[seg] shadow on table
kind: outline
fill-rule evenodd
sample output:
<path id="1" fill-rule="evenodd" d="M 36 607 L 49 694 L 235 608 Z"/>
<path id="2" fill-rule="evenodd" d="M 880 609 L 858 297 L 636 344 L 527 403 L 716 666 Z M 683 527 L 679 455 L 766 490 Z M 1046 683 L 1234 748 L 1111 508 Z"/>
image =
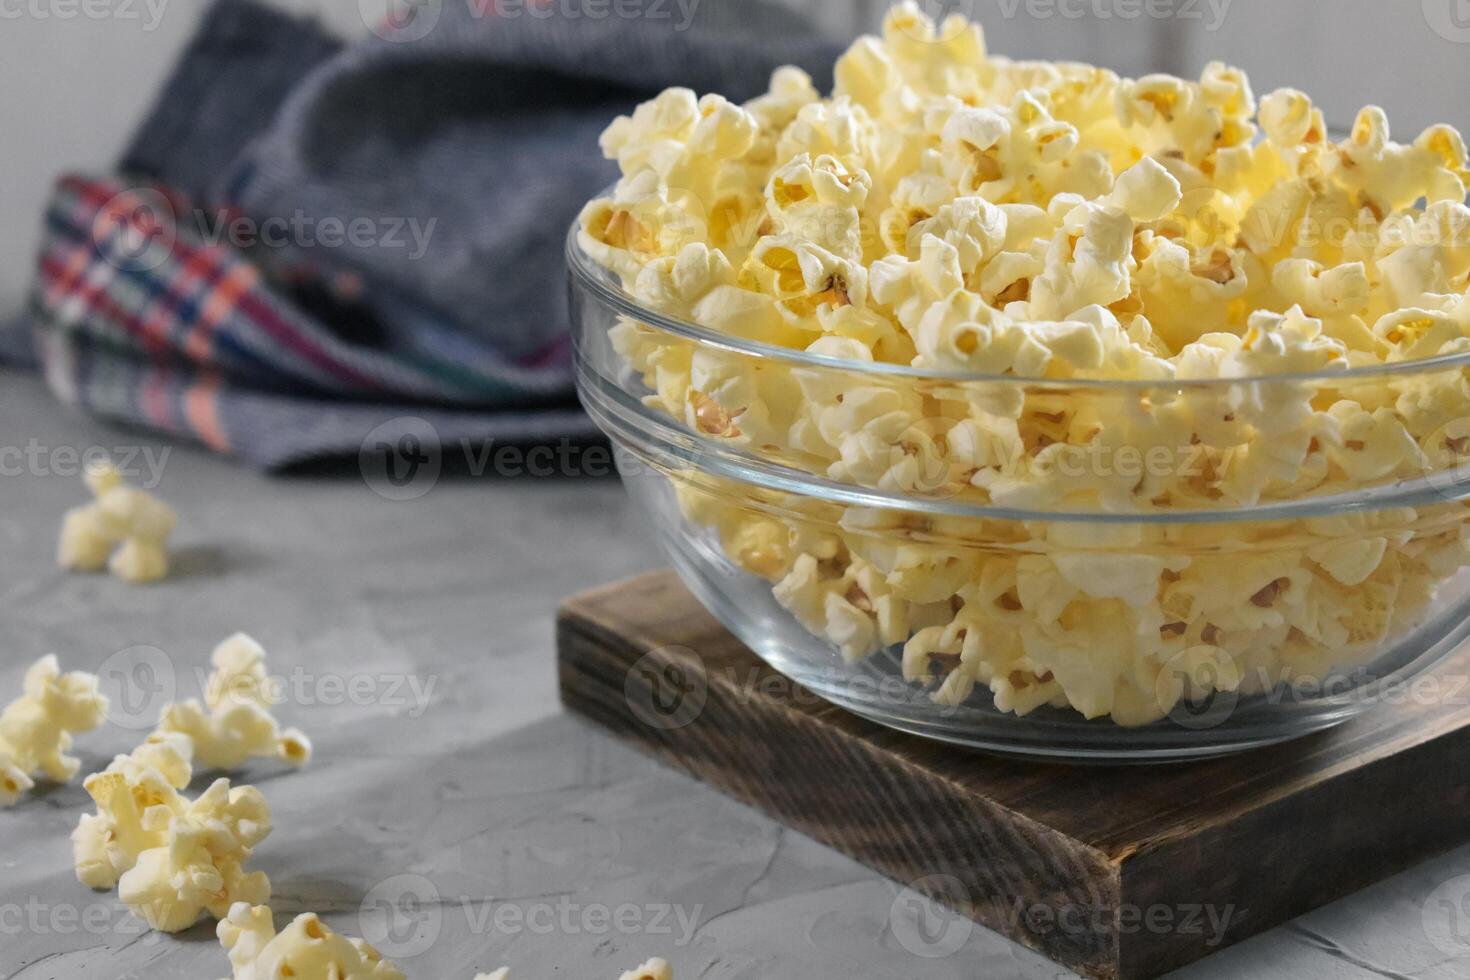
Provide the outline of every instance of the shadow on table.
<path id="1" fill-rule="evenodd" d="M 431 449 L 410 445 L 381 450 L 389 454 L 386 459 L 370 458 L 363 455 L 324 458 L 304 462 L 277 471 L 278 475 L 290 478 L 344 478 L 361 479 L 369 470 L 380 471 L 389 466 L 411 479 L 419 467 L 432 467 L 440 479 L 469 480 L 546 480 L 557 481 L 608 480 L 617 478 L 616 458 L 610 443 L 604 439 L 562 440 L 549 441 L 445 444 Z"/>

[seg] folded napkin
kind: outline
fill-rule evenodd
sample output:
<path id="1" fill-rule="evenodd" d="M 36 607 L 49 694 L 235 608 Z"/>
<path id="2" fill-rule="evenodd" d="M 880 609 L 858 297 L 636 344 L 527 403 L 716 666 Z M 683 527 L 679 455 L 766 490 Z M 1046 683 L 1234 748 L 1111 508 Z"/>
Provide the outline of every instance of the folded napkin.
<path id="1" fill-rule="evenodd" d="M 376 25 L 369 40 L 343 48 L 315 27 L 246 0 L 218 0 L 122 162 L 119 176 L 63 178 L 48 209 L 29 332 L 50 384 L 60 397 L 100 416 L 166 431 L 268 468 L 359 451 L 368 435 L 390 418 L 422 417 L 445 439 L 505 442 L 591 437 L 595 431 L 574 401 L 562 254 L 565 234 L 580 205 L 617 175 L 597 152 L 596 136 L 611 118 L 673 83 L 744 99 L 760 93 L 779 64 L 800 63 L 823 85 L 836 51 L 793 14 L 761 0 L 644 0 L 630 5 L 594 0 L 448 0 L 416 4 L 416 17 Z"/>

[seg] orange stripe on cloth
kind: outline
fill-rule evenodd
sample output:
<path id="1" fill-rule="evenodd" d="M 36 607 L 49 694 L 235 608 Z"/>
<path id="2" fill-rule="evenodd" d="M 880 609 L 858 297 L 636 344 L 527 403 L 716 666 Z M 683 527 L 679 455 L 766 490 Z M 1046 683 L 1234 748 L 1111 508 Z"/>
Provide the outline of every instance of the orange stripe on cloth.
<path id="1" fill-rule="evenodd" d="M 219 379 L 216 374 L 205 374 L 196 383 L 188 387 L 184 395 L 184 408 L 186 417 L 192 429 L 209 448 L 221 453 L 230 452 L 229 441 L 220 422 L 218 397 Z"/>
<path id="2" fill-rule="evenodd" d="M 68 257 L 63 268 L 46 289 L 46 302 L 51 305 L 57 305 L 62 297 L 70 293 L 81 279 L 93 257 L 90 244 L 67 249 Z"/>
<path id="3" fill-rule="evenodd" d="M 257 269 L 246 263 L 240 262 L 233 265 L 227 273 L 211 288 L 200 309 L 196 322 L 190 330 L 185 340 L 185 354 L 199 363 L 207 363 L 212 360 L 212 350 L 215 330 L 237 306 L 239 299 L 256 286 L 260 278 Z"/>
<path id="4" fill-rule="evenodd" d="M 141 382 L 140 403 L 145 418 L 156 427 L 172 432 L 176 428 L 171 408 L 165 374 L 162 368 L 153 366 L 146 371 Z"/>

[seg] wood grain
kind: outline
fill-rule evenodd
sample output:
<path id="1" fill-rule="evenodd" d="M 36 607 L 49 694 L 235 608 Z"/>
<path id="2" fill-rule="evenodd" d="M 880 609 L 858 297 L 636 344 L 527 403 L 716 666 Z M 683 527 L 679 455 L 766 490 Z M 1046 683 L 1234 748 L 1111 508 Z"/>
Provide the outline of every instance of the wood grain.
<path id="1" fill-rule="evenodd" d="M 1470 717 L 1462 702 L 1380 706 L 1333 732 L 1223 760 L 1150 768 L 1075 767 L 990 757 L 893 732 L 826 704 L 782 679 L 715 621 L 670 572 L 650 574 L 575 597 L 563 604 L 558 621 L 560 687 L 566 705 L 742 801 L 1089 977 L 1138 980 L 1160 976 L 1470 839 Z M 1446 692 L 1470 672 L 1470 649 L 1440 666 Z"/>

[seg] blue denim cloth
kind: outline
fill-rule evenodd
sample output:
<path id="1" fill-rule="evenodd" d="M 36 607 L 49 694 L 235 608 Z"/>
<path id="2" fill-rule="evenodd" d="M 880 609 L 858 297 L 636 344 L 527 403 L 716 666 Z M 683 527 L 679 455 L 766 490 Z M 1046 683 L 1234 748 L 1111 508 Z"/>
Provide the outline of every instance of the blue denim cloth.
<path id="1" fill-rule="evenodd" d="M 345 250 L 341 260 L 367 273 L 369 282 L 415 297 L 515 357 L 542 349 L 566 329 L 561 255 L 565 233 L 582 204 L 617 175 L 597 150 L 597 136 L 613 117 L 672 84 L 743 100 L 764 91 L 772 70 L 788 62 L 831 68 L 833 48 L 784 9 L 754 0 L 701 0 L 690 5 L 687 25 L 678 0 L 640 0 L 627 8 L 646 16 L 616 17 L 606 0 L 556 0 L 543 6 L 502 0 L 447 0 L 426 4 L 418 22 L 342 52 L 292 92 L 272 126 L 216 184 L 214 197 L 235 202 L 251 215 L 367 215 L 434 223 L 425 256 L 415 262 L 373 247 Z"/>

